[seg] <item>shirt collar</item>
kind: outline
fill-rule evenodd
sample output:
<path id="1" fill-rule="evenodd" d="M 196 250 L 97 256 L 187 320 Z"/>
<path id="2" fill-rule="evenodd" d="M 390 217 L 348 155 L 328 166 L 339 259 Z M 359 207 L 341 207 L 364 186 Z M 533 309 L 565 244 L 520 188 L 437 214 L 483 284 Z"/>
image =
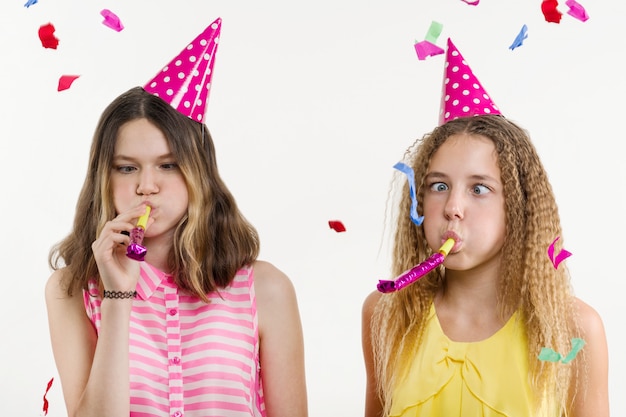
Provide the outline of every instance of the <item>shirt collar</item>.
<path id="1" fill-rule="evenodd" d="M 171 276 L 167 274 L 146 262 L 140 262 L 140 276 L 136 287 L 137 295 L 143 300 L 148 300 L 153 294 L 158 286 L 165 280 Z"/>

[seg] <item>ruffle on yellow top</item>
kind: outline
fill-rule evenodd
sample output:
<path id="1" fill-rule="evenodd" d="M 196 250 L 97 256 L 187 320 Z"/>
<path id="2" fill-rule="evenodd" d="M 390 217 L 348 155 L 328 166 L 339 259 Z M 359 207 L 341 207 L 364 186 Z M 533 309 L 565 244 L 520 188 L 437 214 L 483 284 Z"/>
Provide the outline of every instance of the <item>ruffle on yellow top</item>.
<path id="1" fill-rule="evenodd" d="M 533 410 L 533 397 L 529 379 L 527 340 L 522 320 L 518 320 L 518 313 L 514 314 L 503 327 L 490 337 L 478 342 L 453 342 L 444 334 L 437 317 L 434 306 L 431 307 L 423 338 L 420 342 L 420 347 L 406 377 L 394 391 L 390 417 L 431 417 L 435 416 L 450 417 L 527 417 L 536 415 Z"/>

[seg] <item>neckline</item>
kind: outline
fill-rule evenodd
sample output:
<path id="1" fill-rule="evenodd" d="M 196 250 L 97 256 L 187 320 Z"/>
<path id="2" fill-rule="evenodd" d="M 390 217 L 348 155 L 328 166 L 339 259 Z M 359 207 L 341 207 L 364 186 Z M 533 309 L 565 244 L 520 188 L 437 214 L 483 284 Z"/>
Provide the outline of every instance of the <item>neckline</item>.
<path id="1" fill-rule="evenodd" d="M 430 313 L 431 319 L 434 319 L 437 329 L 441 335 L 445 338 L 446 341 L 452 344 L 463 345 L 475 345 L 488 342 L 494 340 L 509 329 L 517 319 L 518 313 L 517 311 L 514 312 L 504 324 L 504 325 L 497 330 L 489 336 L 483 339 L 475 341 L 468 342 L 458 341 L 451 339 L 444 331 L 437 315 L 435 306 L 433 301 L 431 304 Z"/>

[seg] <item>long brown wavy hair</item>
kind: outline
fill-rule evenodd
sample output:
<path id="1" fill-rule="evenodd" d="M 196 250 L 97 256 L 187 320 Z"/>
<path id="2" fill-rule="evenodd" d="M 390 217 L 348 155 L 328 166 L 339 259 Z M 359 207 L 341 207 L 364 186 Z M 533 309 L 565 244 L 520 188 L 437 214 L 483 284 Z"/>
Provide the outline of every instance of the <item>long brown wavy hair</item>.
<path id="1" fill-rule="evenodd" d="M 253 262 L 259 254 L 260 244 L 256 229 L 247 221 L 239 210 L 234 198 L 219 175 L 213 141 L 206 126 L 184 116 L 163 100 L 147 92 L 140 87 L 135 87 L 122 94 L 109 104 L 102 114 L 95 131 L 91 148 L 87 173 L 77 202 L 73 228 L 69 235 L 51 249 L 48 262 L 54 270 L 66 266 L 67 294 L 71 296 L 74 290 L 87 288 L 87 280 L 99 277 L 91 246 L 106 223 L 117 215 L 113 204 L 111 182 L 114 152 L 119 130 L 122 125 L 135 119 L 145 118 L 162 131 L 185 179 L 189 196 L 188 210 L 176 228 L 172 247 L 168 260 L 170 271 L 176 278 L 178 285 L 208 302 L 207 293 L 228 285 L 234 277 L 238 269 Z"/>
<path id="2" fill-rule="evenodd" d="M 480 135 L 494 142 L 504 190 L 506 217 L 506 236 L 502 252 L 498 300 L 502 318 L 508 318 L 516 310 L 524 320 L 527 333 L 531 383 L 540 408 L 545 400 L 566 415 L 570 401 L 570 384 L 577 372 L 568 366 L 539 361 L 537 357 L 542 347 L 551 347 L 559 352 L 570 351 L 570 339 L 579 334 L 568 270 L 563 262 L 556 270 L 547 255 L 546 250 L 556 237 L 562 234 L 557 204 L 545 170 L 527 132 L 502 116 L 488 115 L 456 119 L 436 128 L 408 148 L 405 154 L 405 162 L 414 169 L 417 200 L 423 202 L 425 177 L 432 156 L 450 136 L 459 134 Z M 401 381 L 412 357 L 419 348 L 419 342 L 431 304 L 436 293 L 445 283 L 445 268 L 440 267 L 401 291 L 381 295 L 372 318 L 372 344 L 379 394 L 386 416 L 389 412 L 394 387 Z M 392 258 L 392 275 L 397 276 L 430 256 L 433 251 L 427 244 L 423 228 L 415 225 L 410 219 L 411 199 L 408 187 L 403 187 L 399 201 Z M 560 250 L 563 239 L 559 239 L 556 251 Z"/>

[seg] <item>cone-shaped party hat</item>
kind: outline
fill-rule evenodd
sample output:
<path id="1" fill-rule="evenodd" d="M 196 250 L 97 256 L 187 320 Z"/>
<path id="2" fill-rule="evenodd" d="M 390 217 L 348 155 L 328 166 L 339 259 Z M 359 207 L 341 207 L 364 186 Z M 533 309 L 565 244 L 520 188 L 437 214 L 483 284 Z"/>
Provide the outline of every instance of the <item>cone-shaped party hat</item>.
<path id="1" fill-rule="evenodd" d="M 450 39 L 447 39 L 447 49 L 442 92 L 442 97 L 439 118 L 439 126 L 447 122 L 447 121 L 462 117 L 491 114 L 496 116 L 501 114 L 499 110 L 473 73 L 471 69 Z"/>
<path id="2" fill-rule="evenodd" d="M 183 50 L 174 58 L 151 80 L 143 87 L 146 91 L 163 99 L 182 114 L 198 122 L 204 122 L 206 107 L 210 90 L 213 68 L 218 45 L 221 28 L 221 18 L 217 18 Z"/>

